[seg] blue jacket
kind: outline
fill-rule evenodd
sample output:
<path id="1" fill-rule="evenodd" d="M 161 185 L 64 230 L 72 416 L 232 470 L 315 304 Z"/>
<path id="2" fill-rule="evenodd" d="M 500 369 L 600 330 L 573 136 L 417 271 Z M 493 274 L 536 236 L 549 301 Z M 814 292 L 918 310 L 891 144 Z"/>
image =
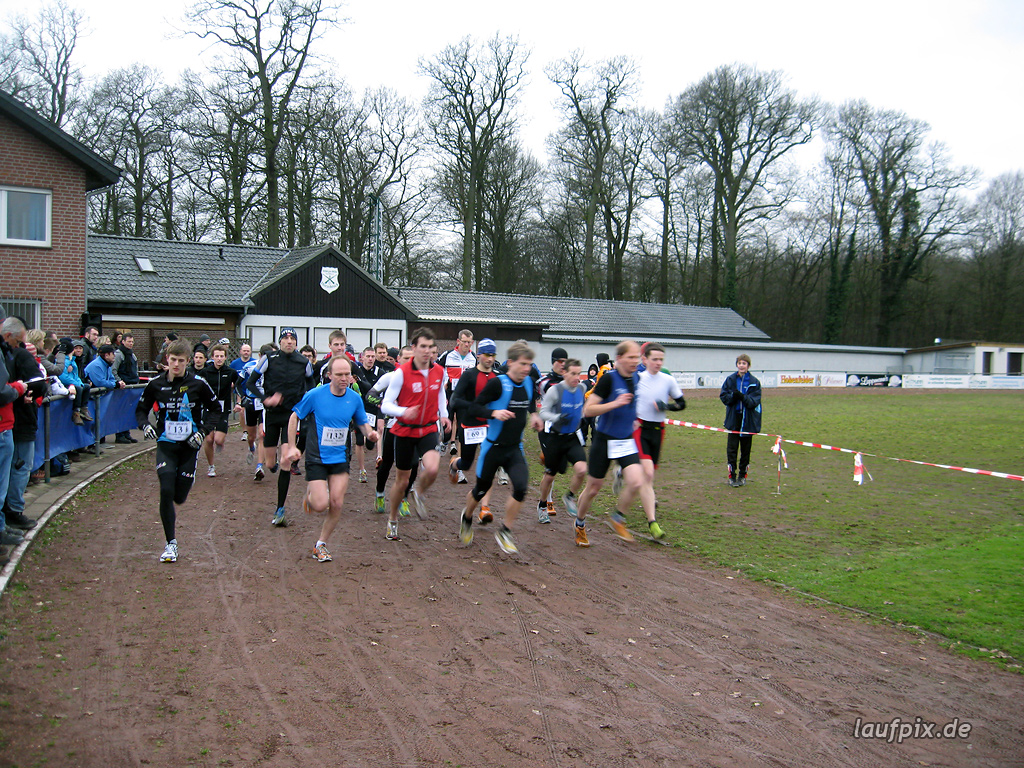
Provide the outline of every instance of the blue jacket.
<path id="1" fill-rule="evenodd" d="M 65 356 L 64 369 L 58 378 L 66 386 L 74 386 L 81 389 L 83 382 L 79 374 L 79 370 L 73 355 L 69 354 Z"/>
<path id="2" fill-rule="evenodd" d="M 86 367 L 85 374 L 94 386 L 110 389 L 117 388 L 117 379 L 115 378 L 112 366 L 105 361 L 101 356 L 97 355 Z"/>

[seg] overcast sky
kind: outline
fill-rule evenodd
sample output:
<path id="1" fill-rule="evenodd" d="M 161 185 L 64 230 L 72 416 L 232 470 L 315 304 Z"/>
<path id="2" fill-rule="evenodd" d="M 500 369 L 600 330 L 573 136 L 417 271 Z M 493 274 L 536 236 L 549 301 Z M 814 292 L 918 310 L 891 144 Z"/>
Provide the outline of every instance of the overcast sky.
<path id="1" fill-rule="evenodd" d="M 727 3 L 651 0 L 522 0 L 505 4 L 466 0 L 411 1 L 407 0 L 349 0 L 342 10 L 349 22 L 327 34 L 319 49 L 335 61 L 340 74 L 355 91 L 382 84 L 418 101 L 426 91 L 428 82 L 417 74 L 417 61 L 468 35 L 482 41 L 495 35 L 516 36 L 530 51 L 530 78 L 522 97 L 526 146 L 544 160 L 544 137 L 558 126 L 557 91 L 544 74 L 545 65 L 579 48 L 591 62 L 620 54 L 637 59 L 643 84 L 641 106 L 661 110 L 666 102 L 722 63 L 742 62 L 787 73 L 789 85 L 800 94 L 837 102 L 863 97 L 874 106 L 897 109 L 932 125 L 931 139 L 947 144 L 954 162 L 977 167 L 987 176 L 1024 169 L 1024 0 L 864 0 L 833 4 L 819 0 L 733 0 Z M 80 42 L 78 58 L 88 76 L 99 76 L 114 68 L 141 61 L 163 71 L 171 82 L 184 67 L 202 69 L 203 46 L 197 39 L 176 37 L 171 26 L 181 29 L 186 0 L 67 0 L 86 13 L 90 35 Z M 14 12 L 34 12 L 25 0 L 0 0 L 0 21 Z"/>

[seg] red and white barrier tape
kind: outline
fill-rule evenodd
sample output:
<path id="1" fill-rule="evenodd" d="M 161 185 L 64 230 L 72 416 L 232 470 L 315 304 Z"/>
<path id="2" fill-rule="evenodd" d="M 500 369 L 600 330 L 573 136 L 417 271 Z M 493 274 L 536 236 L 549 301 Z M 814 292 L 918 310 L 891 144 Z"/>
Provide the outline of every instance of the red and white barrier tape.
<path id="1" fill-rule="evenodd" d="M 781 442 L 802 446 L 855 454 L 855 482 L 863 482 L 857 479 L 857 457 L 868 456 L 888 460 L 994 477 L 1024 482 L 1024 475 L 1020 475 L 988 470 L 943 464 L 880 455 L 831 445 L 788 439 L 784 438 L 780 435 L 768 433 L 753 433 L 708 426 L 692 422 L 669 419 L 665 423 L 674 425 L 710 431 L 744 435 L 756 435 L 775 438 L 777 443 L 772 449 L 774 454 L 776 446 L 781 452 Z M 780 457 L 785 461 L 784 451 Z M 861 467 L 863 462 L 861 457 Z"/>

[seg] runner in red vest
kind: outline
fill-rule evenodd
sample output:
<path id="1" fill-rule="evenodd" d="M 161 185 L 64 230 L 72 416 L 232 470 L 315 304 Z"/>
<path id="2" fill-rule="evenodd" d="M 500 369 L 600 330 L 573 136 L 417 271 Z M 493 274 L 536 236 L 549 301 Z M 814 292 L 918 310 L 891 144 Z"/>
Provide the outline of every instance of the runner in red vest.
<path id="1" fill-rule="evenodd" d="M 410 343 L 413 348 L 413 359 L 400 366 L 396 371 L 385 393 L 381 407 L 382 413 L 398 418 L 391 430 L 395 437 L 395 462 L 397 477 L 389 502 L 389 519 L 387 525 L 386 538 L 398 540 L 397 524 L 399 504 L 408 486 L 410 473 L 418 457 L 423 461 L 417 488 L 411 489 L 410 500 L 418 516 L 422 519 L 427 515 L 423 497 L 436 478 L 440 456 L 435 449 L 438 444 L 437 424 L 439 420 L 444 431 L 451 429 L 443 386 L 444 368 L 431 363 L 431 356 L 436 338 L 430 329 L 420 327 L 411 334 Z"/>

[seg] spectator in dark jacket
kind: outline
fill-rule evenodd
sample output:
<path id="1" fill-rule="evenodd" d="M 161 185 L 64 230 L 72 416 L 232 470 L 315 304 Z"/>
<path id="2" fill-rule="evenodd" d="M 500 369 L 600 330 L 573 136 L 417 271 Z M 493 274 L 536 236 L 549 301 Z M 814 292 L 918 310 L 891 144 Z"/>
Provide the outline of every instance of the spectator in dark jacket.
<path id="1" fill-rule="evenodd" d="M 721 386 L 720 399 L 726 407 L 724 428 L 741 434 L 729 433 L 727 443 L 727 457 L 730 485 L 734 487 L 745 485 L 753 434 L 761 431 L 761 384 L 749 371 L 751 360 L 747 354 L 741 354 L 736 358 L 737 372 L 730 375 Z M 740 457 L 737 464 L 737 449 Z"/>

